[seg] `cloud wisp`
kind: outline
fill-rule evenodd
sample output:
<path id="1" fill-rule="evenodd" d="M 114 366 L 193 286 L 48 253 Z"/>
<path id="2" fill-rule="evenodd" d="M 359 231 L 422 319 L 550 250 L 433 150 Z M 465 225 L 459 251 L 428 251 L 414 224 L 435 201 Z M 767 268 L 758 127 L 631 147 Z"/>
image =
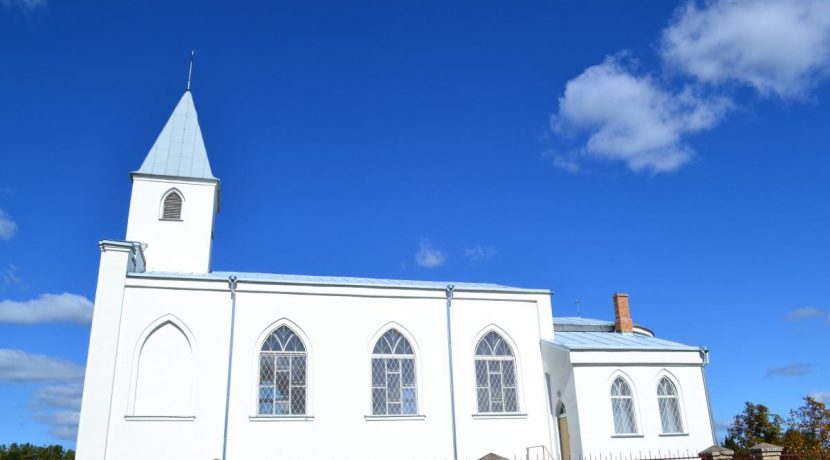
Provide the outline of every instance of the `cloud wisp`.
<path id="1" fill-rule="evenodd" d="M 0 301 L 0 323 L 31 324 L 51 322 L 72 322 L 82 324 L 87 324 L 91 322 L 93 306 L 92 302 L 83 296 L 69 293 L 60 294 L 43 294 L 36 298 L 26 301 L 18 301 L 6 300 Z"/>
<path id="2" fill-rule="evenodd" d="M 496 256 L 497 252 L 496 248 L 490 246 L 476 245 L 474 247 L 468 248 L 464 250 L 464 255 L 468 260 L 471 264 L 475 265 L 485 261 L 491 259 Z"/>
<path id="3" fill-rule="evenodd" d="M 798 308 L 788 313 L 786 319 L 792 322 L 816 318 L 823 318 L 830 322 L 830 312 L 816 307 L 801 307 L 803 308 Z"/>
<path id="4" fill-rule="evenodd" d="M 46 0 L 0 0 L 0 6 L 8 9 L 17 8 L 27 13 L 35 11 L 44 8 L 48 5 Z"/>
<path id="5" fill-rule="evenodd" d="M 81 381 L 72 383 L 55 385 L 45 385 L 36 389 L 30 402 L 29 409 L 33 414 L 35 420 L 51 427 L 50 432 L 53 436 L 66 440 L 75 440 L 77 435 L 83 387 Z"/>
<path id="6" fill-rule="evenodd" d="M 18 349 L 0 348 L 0 381 L 13 383 L 58 382 L 64 382 L 77 380 L 83 378 L 84 368 L 74 363 L 44 355 L 28 353 Z"/>
<path id="7" fill-rule="evenodd" d="M 811 397 L 819 401 L 830 405 L 830 391 L 821 391 L 819 392 L 814 392 L 809 395 Z"/>
<path id="8" fill-rule="evenodd" d="M 445 263 L 447 258 L 445 253 L 439 249 L 435 248 L 430 241 L 426 239 L 422 239 L 419 244 L 419 249 L 415 255 L 415 263 L 420 267 L 429 269 L 433 269 L 439 267 Z"/>
<path id="9" fill-rule="evenodd" d="M 9 240 L 17 234 L 18 227 L 15 221 L 11 217 L 0 208 L 0 240 Z"/>
<path id="10" fill-rule="evenodd" d="M 813 367 L 811 364 L 801 363 L 794 363 L 780 367 L 775 367 L 768 369 L 766 376 L 769 377 L 797 377 L 809 374 L 813 371 Z"/>
<path id="11" fill-rule="evenodd" d="M 704 3 L 702 7 L 693 1 L 677 11 L 674 18 L 663 32 L 660 42 L 660 56 L 669 68 L 708 84 L 720 84 L 732 82 L 750 86 L 762 95 L 776 95 L 785 99 L 798 99 L 804 97 L 820 81 L 830 75 L 830 3 L 822 0 L 751 0 L 745 1 L 724 0 Z"/>
<path id="12" fill-rule="evenodd" d="M 595 158 L 622 161 L 633 171 L 662 172 L 674 171 L 691 160 L 695 152 L 684 142 L 689 135 L 714 127 L 732 105 L 727 99 L 703 97 L 690 87 L 674 92 L 664 87 L 648 74 L 637 74 L 624 54 L 607 57 L 603 63 L 590 67 L 566 84 L 564 94 L 559 100 L 559 112 L 552 117 L 552 128 L 555 133 L 569 137 L 578 136 L 581 145 L 579 153 Z M 559 159 L 569 169 L 576 169 L 572 160 Z"/>

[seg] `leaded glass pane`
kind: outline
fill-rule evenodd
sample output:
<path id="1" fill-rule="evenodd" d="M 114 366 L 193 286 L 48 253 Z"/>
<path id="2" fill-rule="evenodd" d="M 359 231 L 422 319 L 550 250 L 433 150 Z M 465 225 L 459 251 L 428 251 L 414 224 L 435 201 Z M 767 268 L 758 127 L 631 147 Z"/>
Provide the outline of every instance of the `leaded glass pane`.
<path id="1" fill-rule="evenodd" d="M 515 388 L 505 388 L 504 393 L 504 407 L 505 412 L 517 412 L 518 410 L 517 396 Z"/>
<path id="2" fill-rule="evenodd" d="M 487 362 L 483 360 L 475 360 L 476 382 L 476 386 L 487 386 Z"/>
<path id="3" fill-rule="evenodd" d="M 612 386 L 612 393 L 611 391 L 612 396 L 631 396 L 632 394 L 630 388 L 626 382 L 622 378 L 618 377 L 615 380 Z"/>
<path id="4" fill-rule="evenodd" d="M 511 350 L 504 340 L 495 332 L 489 332 L 479 342 L 476 349 L 476 354 L 480 357 L 475 360 L 475 374 L 477 394 L 477 403 L 478 411 L 482 413 L 493 412 L 502 412 L 515 413 L 519 411 L 515 369 L 515 362 Z"/>
<path id="5" fill-rule="evenodd" d="M 502 361 L 502 368 L 504 383 L 505 386 L 515 386 L 515 380 L 514 365 L 513 361 Z"/>
<path id="6" fill-rule="evenodd" d="M 614 397 L 612 400 L 612 405 L 614 421 L 615 431 L 618 434 L 635 434 L 637 431 L 632 398 L 628 397 Z"/>
<path id="7" fill-rule="evenodd" d="M 417 414 L 417 391 L 414 353 L 410 344 L 404 336 L 394 329 L 390 329 L 379 338 L 373 349 L 373 355 L 371 363 L 372 373 L 372 414 L 377 415 Z"/>
<path id="8" fill-rule="evenodd" d="M 372 390 L 373 400 L 373 415 L 385 415 L 387 410 L 386 397 L 386 392 L 385 388 L 375 388 Z"/>
<path id="9" fill-rule="evenodd" d="M 401 371 L 402 385 L 414 387 L 416 383 L 415 364 L 415 359 L 403 359 L 402 362 Z"/>
<path id="10" fill-rule="evenodd" d="M 489 403 L 489 399 L 488 390 L 485 386 L 485 388 L 477 388 L 477 400 L 478 412 L 483 413 L 490 412 Z"/>
<path id="11" fill-rule="evenodd" d="M 675 387 L 673 383 L 667 378 L 663 377 L 660 382 L 658 386 L 658 396 L 677 396 L 677 392 Z"/>
<path id="12" fill-rule="evenodd" d="M 683 432 L 682 422 L 680 414 L 679 401 L 675 395 L 670 397 L 658 397 L 659 408 L 663 433 L 679 433 Z"/>
<path id="13" fill-rule="evenodd" d="M 291 329 L 285 326 L 280 326 L 265 339 L 259 359 L 260 387 L 258 413 L 264 415 L 279 415 L 306 414 L 306 401 L 307 361 L 305 353 L 305 348 L 302 342 Z"/>

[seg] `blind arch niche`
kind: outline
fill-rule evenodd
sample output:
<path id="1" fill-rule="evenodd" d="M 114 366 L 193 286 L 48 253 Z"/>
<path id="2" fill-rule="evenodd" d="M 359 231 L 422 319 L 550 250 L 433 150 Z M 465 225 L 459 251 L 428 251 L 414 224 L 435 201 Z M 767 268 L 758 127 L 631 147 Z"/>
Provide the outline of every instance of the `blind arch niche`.
<path id="1" fill-rule="evenodd" d="M 194 412 L 193 407 L 193 340 L 192 335 L 185 325 L 175 316 L 167 315 L 152 323 L 144 332 L 139 340 L 134 360 L 131 406 L 129 412 L 135 416 L 153 416 L 192 417 Z"/>

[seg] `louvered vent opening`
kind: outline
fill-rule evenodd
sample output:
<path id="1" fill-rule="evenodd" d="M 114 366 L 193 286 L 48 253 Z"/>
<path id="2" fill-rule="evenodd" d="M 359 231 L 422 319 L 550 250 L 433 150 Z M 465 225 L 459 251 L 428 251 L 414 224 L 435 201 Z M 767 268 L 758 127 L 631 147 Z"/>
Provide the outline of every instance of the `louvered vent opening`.
<path id="1" fill-rule="evenodd" d="M 163 205 L 162 219 L 173 220 L 181 220 L 182 200 L 181 196 L 177 192 L 173 192 L 165 197 Z"/>

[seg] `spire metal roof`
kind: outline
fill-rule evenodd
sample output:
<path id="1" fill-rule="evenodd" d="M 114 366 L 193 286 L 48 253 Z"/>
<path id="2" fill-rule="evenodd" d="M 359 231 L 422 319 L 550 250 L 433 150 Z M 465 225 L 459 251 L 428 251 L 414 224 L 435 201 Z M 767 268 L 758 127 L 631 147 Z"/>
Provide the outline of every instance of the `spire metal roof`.
<path id="1" fill-rule="evenodd" d="M 189 90 L 184 93 L 141 166 L 137 173 L 156 175 L 173 176 L 206 179 L 216 179 L 212 174 L 191 93 Z"/>

